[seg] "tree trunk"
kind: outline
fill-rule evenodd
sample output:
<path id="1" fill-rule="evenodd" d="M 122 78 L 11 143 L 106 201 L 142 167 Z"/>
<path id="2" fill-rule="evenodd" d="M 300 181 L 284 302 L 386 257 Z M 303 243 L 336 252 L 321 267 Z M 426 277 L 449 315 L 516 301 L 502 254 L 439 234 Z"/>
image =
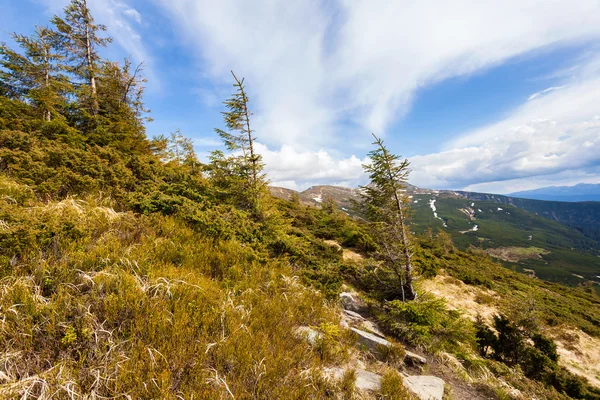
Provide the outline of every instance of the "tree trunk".
<path id="1" fill-rule="evenodd" d="M 50 69 L 48 55 L 48 49 L 45 43 L 42 39 L 42 44 L 44 51 L 44 69 L 45 77 L 44 75 L 45 90 L 48 91 L 49 89 L 49 81 Z M 44 112 L 44 120 L 49 122 L 50 120 L 51 122 L 51 113 L 46 104 Z"/>
<path id="2" fill-rule="evenodd" d="M 92 46 L 89 29 L 88 10 L 86 0 L 84 0 L 83 3 L 84 9 L 86 13 L 85 17 L 86 29 L 86 49 L 87 65 L 89 82 L 91 90 L 92 102 L 92 114 L 96 115 L 99 107 L 97 97 L 97 89 L 96 84 L 93 58 L 92 53 Z"/>
<path id="3" fill-rule="evenodd" d="M 386 161 L 389 179 L 392 183 L 394 191 L 394 198 L 400 225 L 400 234 L 402 242 L 402 249 L 405 260 L 406 281 L 407 295 L 410 299 L 416 299 L 417 295 L 413 287 L 413 283 L 412 274 L 413 270 L 411 258 L 412 258 L 407 237 L 405 222 L 405 217 L 402 202 L 398 194 L 399 188 L 397 187 L 391 172 L 392 170 L 389 160 L 390 159 L 384 146 L 380 144 L 380 146 L 384 154 Z"/>

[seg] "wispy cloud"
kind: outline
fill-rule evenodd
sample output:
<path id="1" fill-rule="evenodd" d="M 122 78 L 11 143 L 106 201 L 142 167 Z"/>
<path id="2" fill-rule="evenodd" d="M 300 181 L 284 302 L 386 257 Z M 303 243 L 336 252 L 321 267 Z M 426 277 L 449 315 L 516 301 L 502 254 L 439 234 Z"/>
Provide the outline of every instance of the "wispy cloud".
<path id="1" fill-rule="evenodd" d="M 196 47 L 203 71 L 216 86 L 230 83 L 230 68 L 247 77 L 255 114 L 255 125 L 261 140 L 270 147 L 264 157 L 275 181 L 309 181 L 308 175 L 343 182 L 343 173 L 351 174 L 353 182 L 360 176 L 359 160 L 355 157 L 352 169 L 331 175 L 333 170 L 350 159 L 334 150 L 342 146 L 348 151 L 350 140 L 362 145 L 369 142 L 369 131 L 385 135 L 388 127 L 410 110 L 412 100 L 420 88 L 451 77 L 464 76 L 496 66 L 515 57 L 600 37 L 600 12 L 597 0 L 580 0 L 575 8 L 566 1 L 521 0 L 500 2 L 491 0 L 428 1 L 312 1 L 238 0 L 153 0 L 168 13 L 187 42 Z M 593 152 L 571 150 L 566 147 L 584 148 L 583 143 L 596 143 L 594 114 L 574 110 L 591 100 L 593 80 L 583 85 L 564 88 L 554 87 L 534 95 L 507 120 L 475 132 L 449 144 L 446 153 L 414 158 L 415 179 L 425 185 L 465 185 L 497 179 L 507 179 L 559 170 L 561 163 L 587 165 L 594 162 Z M 281 167 L 293 159 L 313 161 L 298 164 L 293 168 Z M 563 110 L 541 112 L 545 106 L 560 104 Z M 569 132 L 569 139 L 555 142 Z M 561 118 L 568 112 L 571 118 Z"/>
<path id="2" fill-rule="evenodd" d="M 584 176 L 591 172 L 598 173 L 600 169 L 600 107 L 600 67 L 593 73 L 594 66 L 598 66 L 598 60 L 591 60 L 585 73 L 575 77 L 562 90 L 549 90 L 542 96 L 535 96 L 518 108 L 504 120 L 469 133 L 449 143 L 447 151 L 412 158 L 415 173 L 413 178 L 417 184 L 436 187 L 453 187 L 457 188 L 493 182 L 513 181 L 513 185 L 526 178 L 532 180 L 556 176 L 556 180 L 567 170 L 571 176 Z"/>
<path id="3" fill-rule="evenodd" d="M 513 57 L 537 49 L 600 36 L 600 15 L 596 0 L 581 0 L 576 7 L 568 7 L 566 2 L 522 1 L 429 1 L 417 2 L 381 1 L 376 3 L 364 1 L 299 1 L 281 2 L 269 0 L 243 1 L 226 1 L 154 0 L 168 12 L 186 37 L 196 44 L 209 74 L 218 80 L 228 79 L 226 73 L 231 68 L 248 77 L 256 94 L 257 113 L 263 138 L 272 144 L 291 143 L 305 148 L 309 142 L 315 148 L 333 144 L 327 138 L 344 136 L 340 121 L 353 120 L 367 133 L 371 130 L 381 133 L 406 110 L 419 87 L 450 77 L 468 74 L 495 65 Z"/>
<path id="4" fill-rule="evenodd" d="M 527 100 L 532 100 L 543 95 L 547 93 L 555 90 L 559 90 L 565 87 L 564 85 L 562 86 L 558 86 L 550 87 L 541 91 L 535 93 L 530 96 L 529 96 Z"/>
<path id="5" fill-rule="evenodd" d="M 141 24 L 142 23 L 142 19 L 141 15 L 136 9 L 132 8 L 125 8 L 125 11 L 124 9 L 123 14 L 128 16 L 135 20 L 138 24 Z"/>

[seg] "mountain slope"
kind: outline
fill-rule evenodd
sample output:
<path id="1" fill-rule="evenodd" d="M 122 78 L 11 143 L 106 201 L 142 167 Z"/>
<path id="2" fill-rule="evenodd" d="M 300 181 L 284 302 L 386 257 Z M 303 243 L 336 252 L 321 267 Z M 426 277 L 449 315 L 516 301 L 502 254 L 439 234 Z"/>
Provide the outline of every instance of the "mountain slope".
<path id="1" fill-rule="evenodd" d="M 515 206 L 533 213 L 575 228 L 587 237 L 597 242 L 600 241 L 600 202 L 570 202 L 548 201 L 525 199 L 501 195 L 482 193 L 457 191 L 455 192 L 450 192 L 472 200 L 484 200 L 502 204 Z"/>
<path id="2" fill-rule="evenodd" d="M 413 195 L 414 225 L 417 231 L 423 232 L 432 227 L 437 227 L 449 233 L 459 247 L 476 246 L 499 258 L 520 270 L 532 269 L 539 278 L 573 284 L 579 284 L 587 280 L 600 281 L 600 257 L 600 247 L 597 242 L 571 227 L 533 213 L 511 204 L 498 203 L 492 200 L 475 200 L 444 192 L 428 194 Z"/>
<path id="3" fill-rule="evenodd" d="M 589 281 L 600 282 L 600 245 L 596 239 L 597 228 L 595 224 L 600 222 L 600 203 L 566 203 L 531 200 L 481 193 L 428 190 L 410 186 L 407 190 L 413 211 L 412 226 L 415 232 L 420 233 L 440 229 L 449 234 L 458 247 L 462 249 L 474 246 L 483 250 L 508 266 L 546 280 L 578 285 Z M 325 185 L 312 187 L 297 195 L 302 203 L 317 206 L 329 197 L 346 213 L 352 214 L 351 200 L 360 200 L 360 190 Z M 293 191 L 274 188 L 271 192 L 277 196 L 277 191 L 285 192 L 285 198 L 291 198 Z"/>

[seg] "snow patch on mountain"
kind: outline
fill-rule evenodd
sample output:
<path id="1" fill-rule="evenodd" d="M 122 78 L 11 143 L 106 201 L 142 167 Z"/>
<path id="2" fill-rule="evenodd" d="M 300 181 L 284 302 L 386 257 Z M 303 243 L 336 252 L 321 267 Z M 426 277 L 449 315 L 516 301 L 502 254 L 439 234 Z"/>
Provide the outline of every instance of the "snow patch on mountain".
<path id="1" fill-rule="evenodd" d="M 441 220 L 443 222 L 443 226 L 446 227 L 447 227 L 447 225 L 445 221 L 441 218 L 439 217 L 437 213 L 437 209 L 435 205 L 436 199 L 431 199 L 429 202 L 429 204 L 433 212 L 434 218 Z"/>

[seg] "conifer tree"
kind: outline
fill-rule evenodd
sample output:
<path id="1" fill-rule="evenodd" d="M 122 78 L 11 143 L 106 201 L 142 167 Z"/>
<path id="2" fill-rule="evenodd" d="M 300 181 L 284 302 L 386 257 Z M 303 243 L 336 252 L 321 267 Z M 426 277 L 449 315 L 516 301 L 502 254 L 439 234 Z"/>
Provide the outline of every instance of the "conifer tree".
<path id="1" fill-rule="evenodd" d="M 62 52 L 68 57 L 70 71 L 89 87 L 82 97 L 87 98 L 92 115 L 96 115 L 100 109 L 97 95 L 97 84 L 96 80 L 102 61 L 98 53 L 98 49 L 105 46 L 112 41 L 112 38 L 99 36 L 100 33 L 106 31 L 106 25 L 96 25 L 85 0 L 71 0 L 71 2 L 64 10 L 65 15 L 64 19 L 56 16 L 51 20 L 58 30 Z"/>
<path id="2" fill-rule="evenodd" d="M 267 183 L 263 168 L 262 157 L 255 150 L 255 139 L 254 132 L 250 126 L 250 112 L 248 106 L 249 100 L 244 87 L 244 79 L 240 80 L 231 70 L 235 82 L 233 85 L 236 90 L 230 99 L 224 102 L 228 111 L 222 112 L 227 130 L 215 129 L 216 133 L 221 137 L 226 147 L 232 154 L 227 156 L 221 151 L 212 152 L 209 172 L 217 185 L 231 193 L 235 193 L 243 208 L 249 209 L 255 216 L 260 217 L 261 201 L 264 197 L 267 187 Z"/>
<path id="3" fill-rule="evenodd" d="M 50 121 L 53 115 L 58 115 L 57 109 L 66 102 L 64 94 L 69 91 L 70 86 L 63 73 L 62 56 L 56 51 L 57 41 L 56 33 L 45 27 L 36 27 L 35 33 L 31 36 L 12 34 L 13 39 L 22 48 L 23 54 L 11 49 L 5 44 L 0 45 L 1 66 L 0 79 L 8 97 L 28 100 L 41 111 L 44 120 Z"/>
<path id="4" fill-rule="evenodd" d="M 150 112 L 145 106 L 143 102 L 143 96 L 147 80 L 143 75 L 143 63 L 139 64 L 134 70 L 132 66 L 131 58 L 129 57 L 124 60 L 122 67 L 118 62 L 104 62 L 98 74 L 98 96 L 100 108 L 103 114 L 114 121 L 123 121 L 131 123 L 135 127 L 141 129 L 145 121 L 149 121 L 152 119 L 144 115 Z"/>
<path id="5" fill-rule="evenodd" d="M 393 271 L 399 281 L 403 301 L 415 299 L 416 293 L 413 287 L 413 275 L 411 243 L 407 227 L 408 203 L 406 196 L 402 194 L 407 179 L 410 172 L 408 160 L 389 152 L 382 140 L 373 134 L 377 148 L 369 153 L 371 163 L 363 165 L 364 170 L 368 173 L 371 181 L 370 185 L 363 187 L 363 201 L 360 206 L 360 210 L 365 218 L 370 222 L 381 249 L 378 254 L 385 266 Z"/>

